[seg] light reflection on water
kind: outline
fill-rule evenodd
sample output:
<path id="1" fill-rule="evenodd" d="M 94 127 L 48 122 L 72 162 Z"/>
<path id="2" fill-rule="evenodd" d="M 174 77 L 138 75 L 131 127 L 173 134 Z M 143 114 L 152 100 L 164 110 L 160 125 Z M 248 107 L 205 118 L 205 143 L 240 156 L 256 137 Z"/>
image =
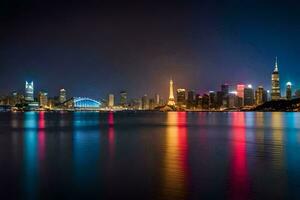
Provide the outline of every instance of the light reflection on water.
<path id="1" fill-rule="evenodd" d="M 300 171 L 300 113 L 263 113 L 259 112 L 247 113 L 238 112 L 228 113 L 192 113 L 180 112 L 158 113 L 60 113 L 29 112 L 25 113 L 0 113 L 0 157 L 2 165 L 0 165 L 0 188 L 7 188 L 7 197 L 15 197 L 18 193 L 26 199 L 39 199 L 45 197 L 55 199 L 61 196 L 66 197 L 70 192 L 73 199 L 86 197 L 95 198 L 115 198 L 138 197 L 144 199 L 162 198 L 167 199 L 196 199 L 200 198 L 209 199 L 215 198 L 224 199 L 259 199 L 290 198 L 299 199 Z M 7 182 L 13 182 L 8 186 Z"/>

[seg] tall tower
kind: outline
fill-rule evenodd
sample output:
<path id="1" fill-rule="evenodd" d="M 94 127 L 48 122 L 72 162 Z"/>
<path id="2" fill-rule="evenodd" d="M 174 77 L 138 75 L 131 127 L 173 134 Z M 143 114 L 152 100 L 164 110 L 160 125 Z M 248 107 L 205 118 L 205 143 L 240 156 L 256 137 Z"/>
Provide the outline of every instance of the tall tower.
<path id="1" fill-rule="evenodd" d="M 280 87 L 279 71 L 278 68 L 277 58 L 276 56 L 275 67 L 275 68 L 272 74 L 272 85 L 271 100 L 279 100 L 281 98 Z"/>
<path id="2" fill-rule="evenodd" d="M 26 81 L 25 86 L 25 101 L 30 101 L 28 102 L 33 101 L 34 101 L 34 88 L 33 81 L 30 82 L 30 83 Z"/>
<path id="3" fill-rule="evenodd" d="M 66 94 L 66 90 L 64 89 L 60 89 L 59 96 L 59 102 L 61 103 L 63 103 L 67 100 L 66 97 L 67 99 Z"/>
<path id="4" fill-rule="evenodd" d="M 175 106 L 175 101 L 173 91 L 173 81 L 171 78 L 170 83 L 169 97 L 167 105 L 171 106 Z"/>
<path id="5" fill-rule="evenodd" d="M 291 100 L 292 98 L 292 83 L 291 82 L 287 82 L 286 87 L 286 98 L 287 100 Z"/>

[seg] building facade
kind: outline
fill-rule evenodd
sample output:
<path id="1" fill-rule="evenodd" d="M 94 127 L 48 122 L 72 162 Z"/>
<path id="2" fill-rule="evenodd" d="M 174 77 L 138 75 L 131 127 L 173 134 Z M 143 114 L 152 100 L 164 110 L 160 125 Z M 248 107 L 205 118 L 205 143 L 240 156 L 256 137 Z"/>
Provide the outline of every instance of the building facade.
<path id="1" fill-rule="evenodd" d="M 26 81 L 25 86 L 25 101 L 29 102 L 33 102 L 34 100 L 34 86 L 33 81 L 29 82 Z"/>
<path id="2" fill-rule="evenodd" d="M 273 72 L 271 77 L 272 83 L 271 100 L 279 100 L 281 98 L 280 83 L 279 72 L 278 67 L 277 58 L 276 58 L 274 71 Z"/>

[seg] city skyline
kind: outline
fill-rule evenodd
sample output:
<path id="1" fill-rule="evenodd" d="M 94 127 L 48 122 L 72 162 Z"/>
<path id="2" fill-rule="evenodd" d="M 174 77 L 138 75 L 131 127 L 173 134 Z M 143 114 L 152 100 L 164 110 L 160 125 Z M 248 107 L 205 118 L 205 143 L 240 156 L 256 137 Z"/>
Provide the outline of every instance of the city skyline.
<path id="1" fill-rule="evenodd" d="M 19 2 L 18 9 L 14 9 L 15 4 L 6 1 L 1 7 L 3 16 L 0 51 L 3 52 L 0 57 L 0 63 L 2 72 L 0 76 L 0 85 L 6 85 L 0 89 L 0 94 L 6 94 L 13 90 L 20 90 L 24 80 L 32 80 L 37 83 L 37 90 L 47 89 L 51 95 L 61 88 L 67 88 L 73 96 L 87 96 L 96 97 L 125 90 L 132 96 L 140 96 L 146 94 L 166 93 L 168 89 L 165 85 L 171 74 L 176 83 L 176 87 L 191 88 L 201 93 L 211 89 L 216 90 L 220 83 L 236 84 L 241 82 L 263 85 L 267 88 L 271 87 L 270 81 L 266 78 L 273 69 L 274 57 L 278 56 L 281 69 L 282 88 L 286 82 L 291 81 L 295 87 L 299 87 L 299 81 L 296 75 L 300 73 L 298 56 L 299 48 L 299 31 L 298 26 L 299 16 L 297 8 L 299 3 L 295 2 L 282 2 L 272 1 L 272 10 L 268 2 L 223 2 L 219 3 L 208 1 L 186 2 L 174 1 L 170 4 L 165 2 L 158 5 L 152 2 L 126 3 L 117 6 L 112 3 L 99 3 L 92 1 L 87 1 L 84 5 L 74 2 L 70 5 L 66 2 L 37 3 L 31 0 L 25 3 Z"/>

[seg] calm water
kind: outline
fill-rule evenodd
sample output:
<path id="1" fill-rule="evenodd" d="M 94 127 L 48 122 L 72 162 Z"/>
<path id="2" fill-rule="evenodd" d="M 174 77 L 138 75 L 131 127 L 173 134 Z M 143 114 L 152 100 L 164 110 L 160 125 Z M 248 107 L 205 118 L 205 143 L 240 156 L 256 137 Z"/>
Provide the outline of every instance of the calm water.
<path id="1" fill-rule="evenodd" d="M 37 113 L 0 113 L 0 199 L 56 199 L 60 198 L 69 199 L 100 199 L 227 199 L 300 199 L 300 113 L 187 113 L 181 112 L 155 113 Z"/>

